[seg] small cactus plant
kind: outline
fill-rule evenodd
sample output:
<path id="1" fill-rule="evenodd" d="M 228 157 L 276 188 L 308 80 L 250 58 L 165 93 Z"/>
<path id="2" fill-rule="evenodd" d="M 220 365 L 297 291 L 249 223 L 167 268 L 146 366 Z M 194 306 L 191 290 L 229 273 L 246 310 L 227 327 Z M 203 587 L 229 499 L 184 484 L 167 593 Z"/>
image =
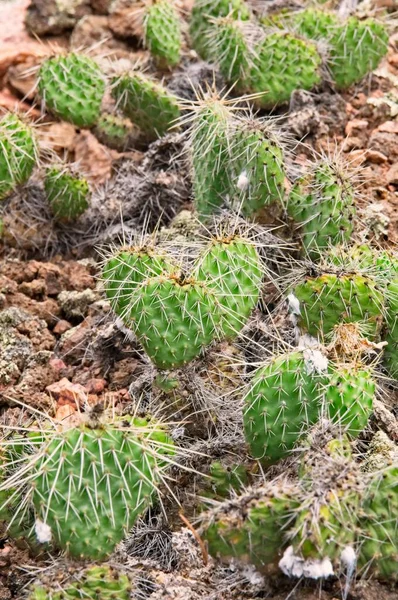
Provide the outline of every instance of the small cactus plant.
<path id="1" fill-rule="evenodd" d="M 100 115 L 102 101 L 105 90 L 105 78 L 98 64 L 86 55 L 75 53 L 71 53 L 63 55 L 58 55 L 44 60 L 39 70 L 38 91 L 46 109 L 59 118 L 72 123 L 78 127 L 90 127 L 94 126 Z"/>
<path id="2" fill-rule="evenodd" d="M 4 199 L 14 191 L 17 185 L 25 183 L 29 178 L 37 162 L 38 156 L 38 152 L 36 140 L 31 126 L 25 124 L 19 116 L 13 113 L 7 113 L 0 120 L 0 200 Z"/>
<path id="3" fill-rule="evenodd" d="M 85 600 L 115 600 L 116 598 L 120 600 L 129 600 L 132 589 L 132 585 L 127 575 L 118 572 L 107 565 L 99 566 L 94 565 L 86 568 L 79 572 L 75 573 L 73 580 L 64 584 L 40 584 L 34 585 L 30 594 L 28 600 L 74 600 L 78 599 Z"/>
<path id="4" fill-rule="evenodd" d="M 64 166 L 54 166 L 47 169 L 45 176 L 44 183 L 45 192 L 52 211 L 56 219 L 63 221 L 71 221 L 76 219 L 85 212 L 89 205 L 90 192 L 90 188 L 87 180 L 78 174 L 70 167 Z"/>
<path id="5" fill-rule="evenodd" d="M 158 485 L 174 451 L 173 444 L 160 423 L 141 418 L 101 419 L 93 410 L 93 416 L 79 425 L 68 428 L 64 431 L 46 430 L 40 434 L 35 443 L 33 456 L 28 455 L 18 465 L 19 469 L 0 485 L 0 489 L 6 490 L 19 485 L 27 494 L 18 510 L 31 506 L 34 510 L 36 518 L 35 525 L 38 541 L 42 543 L 52 541 L 71 556 L 80 558 L 103 559 L 111 553 L 116 545 L 127 533 L 139 515 L 151 504 Z M 30 474 L 26 488 L 26 473 Z"/>
<path id="6" fill-rule="evenodd" d="M 112 94 L 118 106 L 131 121 L 139 127 L 141 131 L 152 138 L 160 137 L 166 133 L 175 123 L 180 116 L 180 108 L 176 97 L 167 90 L 163 85 L 138 71 L 134 71 L 117 77 L 113 80 Z"/>
<path id="7" fill-rule="evenodd" d="M 98 140 L 105 145 L 120 152 L 127 150 L 134 138 L 135 129 L 133 124 L 129 120 L 110 113 L 103 113 L 99 118 L 93 131 Z"/>
<path id="8" fill-rule="evenodd" d="M 172 67 L 179 63 L 182 40 L 180 19 L 176 8 L 172 0 L 158 0 L 146 6 L 143 20 L 144 30 L 144 41 L 146 46 L 161 66 L 164 65 Z"/>
<path id="9" fill-rule="evenodd" d="M 298 231 L 304 250 L 313 257 L 317 257 L 323 249 L 349 241 L 353 230 L 353 219 L 355 215 L 354 192 L 346 169 L 337 162 L 323 158 L 314 165 L 311 173 L 300 179 L 293 187 L 290 193 L 287 205 L 288 214 L 296 222 Z"/>

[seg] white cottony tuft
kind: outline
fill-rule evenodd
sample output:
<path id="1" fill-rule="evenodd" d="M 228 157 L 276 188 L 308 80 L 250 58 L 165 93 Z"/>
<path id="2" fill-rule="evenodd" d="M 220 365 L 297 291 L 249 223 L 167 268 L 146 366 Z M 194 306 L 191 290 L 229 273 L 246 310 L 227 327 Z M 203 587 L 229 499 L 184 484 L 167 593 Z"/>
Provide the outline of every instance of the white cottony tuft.
<path id="1" fill-rule="evenodd" d="M 263 575 L 262 575 L 256 570 L 254 566 L 250 565 L 248 565 L 243 569 L 242 574 L 252 586 L 264 586 L 265 582 Z"/>
<path id="2" fill-rule="evenodd" d="M 287 296 L 288 306 L 289 304 L 289 310 L 292 314 L 296 315 L 300 315 L 301 314 L 300 307 L 300 302 L 298 298 L 292 293 Z"/>
<path id="3" fill-rule="evenodd" d="M 320 343 L 318 339 L 314 337 L 307 333 L 306 333 L 302 335 L 301 334 L 298 340 L 298 348 L 300 349 L 313 348 L 319 348 Z"/>
<path id="4" fill-rule="evenodd" d="M 248 178 L 247 173 L 245 170 L 240 173 L 236 186 L 241 191 L 246 191 L 249 185 L 249 180 Z"/>
<path id="5" fill-rule="evenodd" d="M 284 553 L 283 557 L 279 562 L 279 567 L 284 574 L 290 577 L 297 577 L 295 578 L 305 577 L 313 579 L 317 579 L 326 578 L 334 574 L 332 563 L 328 558 L 320 559 L 310 559 L 306 560 L 302 557 L 294 554 L 293 546 L 289 546 Z"/>
<path id="6" fill-rule="evenodd" d="M 121 332 L 125 334 L 127 339 L 130 341 L 135 341 L 136 337 L 133 331 L 125 326 L 123 320 L 119 317 L 118 316 L 115 320 L 115 325 Z"/>
<path id="7" fill-rule="evenodd" d="M 352 546 L 346 546 L 343 550 L 340 557 L 341 563 L 349 569 L 355 566 L 357 558 L 355 551 Z"/>
<path id="8" fill-rule="evenodd" d="M 304 359 L 306 366 L 307 374 L 319 373 L 323 373 L 327 371 L 328 367 L 328 358 L 322 354 L 319 350 L 306 349 L 303 353 Z"/>
<path id="9" fill-rule="evenodd" d="M 52 534 L 50 526 L 43 522 L 39 519 L 36 519 L 35 524 L 35 531 L 37 539 L 39 543 L 48 543 L 50 542 L 52 538 Z"/>

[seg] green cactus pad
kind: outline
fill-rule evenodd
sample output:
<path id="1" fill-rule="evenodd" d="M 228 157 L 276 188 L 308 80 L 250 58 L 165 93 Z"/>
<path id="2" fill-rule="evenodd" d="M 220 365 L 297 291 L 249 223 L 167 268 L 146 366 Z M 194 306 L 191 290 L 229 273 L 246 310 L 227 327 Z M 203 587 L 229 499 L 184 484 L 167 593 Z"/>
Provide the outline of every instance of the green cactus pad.
<path id="1" fill-rule="evenodd" d="M 193 187 L 195 207 L 201 219 L 206 219 L 220 207 L 224 201 L 231 184 L 229 170 L 230 159 L 229 146 L 229 133 L 231 125 L 231 115 L 229 109 L 220 99 L 211 97 L 203 101 L 196 112 L 192 128 L 191 139 L 192 164 L 193 168 Z"/>
<path id="2" fill-rule="evenodd" d="M 377 577 L 391 581 L 397 578 L 398 544 L 397 525 L 398 503 L 398 465 L 394 464 L 386 469 L 375 474 L 367 488 L 361 513 L 362 517 L 360 525 L 362 534 L 362 542 L 360 547 L 359 566 L 366 570 L 374 573 Z"/>
<path id="3" fill-rule="evenodd" d="M 248 22 L 236 20 L 230 17 L 218 18 L 212 25 L 207 35 L 207 40 L 206 53 L 211 60 L 216 63 L 221 73 L 225 79 L 235 85 L 234 91 L 244 90 L 246 78 L 249 72 L 251 61 L 251 54 L 248 42 L 247 28 Z"/>
<path id="4" fill-rule="evenodd" d="M 313 336 L 323 337 L 331 334 L 335 325 L 345 322 L 364 322 L 367 337 L 375 338 L 380 330 L 384 308 L 384 295 L 372 278 L 363 275 L 349 273 L 340 275 L 331 273 L 327 273 L 314 278 L 310 277 L 296 286 L 293 292 L 300 303 L 301 315 L 299 319 L 299 326 Z"/>
<path id="5" fill-rule="evenodd" d="M 328 65 L 337 88 L 342 89 L 360 81 L 367 74 L 376 69 L 381 60 L 387 53 L 389 36 L 385 26 L 373 19 L 361 21 L 353 16 L 337 30 L 329 41 L 330 51 L 330 57 Z"/>
<path id="6" fill-rule="evenodd" d="M 138 72 L 134 72 L 123 75 L 113 80 L 112 94 L 117 103 L 117 105 L 124 113 L 134 123 L 146 134 L 151 137 L 160 137 L 166 133 L 175 123 L 180 116 L 180 110 L 177 98 L 158 82 Z"/>
<path id="7" fill-rule="evenodd" d="M 214 461 L 210 466 L 210 479 L 207 483 L 207 488 L 203 494 L 206 498 L 225 499 L 231 495 L 231 492 L 239 492 L 248 482 L 249 477 L 246 465 L 233 464 L 235 465 L 225 466 L 220 461 Z"/>
<path id="8" fill-rule="evenodd" d="M 171 0 L 159 0 L 147 7 L 144 18 L 144 38 L 146 47 L 150 50 L 151 54 L 158 60 L 161 65 L 174 66 L 179 63 L 182 40 L 180 19 L 175 6 Z"/>
<path id="9" fill-rule="evenodd" d="M 256 490 L 249 490 L 234 500 L 226 501 L 205 515 L 202 530 L 202 535 L 207 541 L 210 554 L 216 557 L 237 558 L 243 562 L 260 567 L 277 560 L 280 556 L 284 546 L 285 530 L 289 513 L 295 506 L 295 487 L 282 481 L 268 483 Z"/>
<path id="10" fill-rule="evenodd" d="M 354 363 L 352 364 L 332 365 L 331 369 L 330 378 L 326 386 L 325 393 L 326 400 L 330 417 L 332 421 L 338 423 L 346 433 L 353 437 L 357 437 L 366 426 L 373 408 L 373 402 L 376 390 L 376 385 L 372 375 L 372 371 L 364 366 Z"/>
<path id="11" fill-rule="evenodd" d="M 16 114 L 8 113 L 0 119 L 0 200 L 4 199 L 14 191 L 17 185 L 25 183 L 29 178 L 37 161 L 38 152 L 34 134 L 31 127 L 23 122 Z"/>
<path id="12" fill-rule="evenodd" d="M 54 216 L 58 219 L 67 221 L 77 219 L 89 207 L 90 189 L 87 180 L 74 174 L 70 169 L 63 167 L 50 167 L 46 172 L 44 182 L 44 186 L 47 198 Z"/>
<path id="13" fill-rule="evenodd" d="M 193 46 L 203 59 L 209 58 L 208 45 L 207 39 L 212 27 L 211 19 L 230 16 L 233 19 L 239 19 L 246 22 L 250 17 L 250 11 L 246 4 L 243 0 L 195 0 L 191 15 L 190 28 L 190 34 Z"/>
<path id="14" fill-rule="evenodd" d="M 241 120 L 234 133 L 231 141 L 232 153 L 230 166 L 232 178 L 235 185 L 235 193 L 238 197 L 240 210 L 248 218 L 266 206 L 275 202 L 281 204 L 284 198 L 285 186 L 285 172 L 283 152 L 282 148 L 271 131 L 267 132 L 267 126 L 262 127 L 257 120 Z"/>
<path id="15" fill-rule="evenodd" d="M 44 60 L 39 71 L 38 92 L 48 110 L 61 119 L 72 123 L 78 127 L 92 127 L 99 118 L 102 100 L 105 90 L 105 79 L 99 66 L 90 58 L 81 54 L 72 53 L 56 56 Z"/>
<path id="16" fill-rule="evenodd" d="M 101 143 L 111 148 L 121 152 L 126 150 L 129 146 L 133 138 L 135 129 L 132 123 L 128 119 L 122 118 L 116 115 L 107 113 L 103 113 L 99 118 L 94 129 L 94 134 Z"/>
<path id="17" fill-rule="evenodd" d="M 159 369 L 172 369 L 180 366 L 192 360 L 219 335 L 221 312 L 219 303 L 214 293 L 202 283 L 192 279 L 182 280 L 177 276 L 166 275 L 148 279 L 138 287 L 133 295 L 124 320 L 127 326 L 133 329 L 148 355 Z"/>
<path id="18" fill-rule="evenodd" d="M 349 241 L 353 231 L 353 219 L 355 212 L 353 189 L 349 182 L 348 176 L 340 166 L 331 162 L 322 162 L 314 166 L 313 173 L 296 183 L 289 196 L 287 209 L 290 217 L 298 224 L 298 228 L 304 249 L 310 254 L 317 256 L 320 250 Z"/>
<path id="19" fill-rule="evenodd" d="M 325 377 L 312 370 L 311 365 L 306 359 L 302 351 L 297 351 L 278 356 L 270 360 L 268 364 L 257 369 L 252 376 L 249 389 L 245 397 L 244 416 L 245 436 L 254 457 L 274 462 L 286 456 L 300 438 L 319 417 L 320 413 L 322 396 L 320 385 Z"/>
<path id="20" fill-rule="evenodd" d="M 398 379 L 398 276 L 392 277 L 392 279 L 387 288 L 386 322 L 384 339 L 387 343 L 384 354 L 384 363 L 390 376 L 395 379 Z"/>
<path id="21" fill-rule="evenodd" d="M 260 260 L 254 244 L 242 238 L 233 236 L 213 240 L 200 259 L 197 269 L 197 275 L 198 280 L 205 282 L 208 288 L 213 290 L 216 295 L 222 310 L 221 326 L 224 338 L 233 338 L 238 334 L 248 319 L 259 298 L 263 273 L 262 272 Z"/>
<path id="22" fill-rule="evenodd" d="M 253 52 L 252 66 L 248 78 L 249 92 L 264 94 L 254 100 L 255 104 L 262 108 L 270 108 L 288 101 L 293 91 L 299 89 L 310 90 L 321 81 L 320 70 L 321 59 L 314 44 L 298 38 L 291 34 L 283 32 L 273 32 L 264 36 L 263 40 L 254 47 Z"/>
<path id="23" fill-rule="evenodd" d="M 123 319 L 127 308 L 131 301 L 131 297 L 136 288 L 147 279 L 166 273 L 174 272 L 176 269 L 166 257 L 148 247 L 142 246 L 133 246 L 120 249 L 112 255 L 103 267 L 102 276 L 106 294 L 111 304 L 113 310 Z"/>
<path id="24" fill-rule="evenodd" d="M 107 566 L 93 566 L 86 569 L 81 573 L 76 574 L 73 582 L 62 585 L 62 589 L 59 583 L 53 590 L 46 585 L 35 585 L 28 600 L 117 600 L 129 600 L 132 587 L 129 578 L 125 575 L 118 572 Z"/>
<path id="25" fill-rule="evenodd" d="M 32 498 L 36 511 L 37 518 L 51 528 L 52 535 L 57 545 L 74 557 L 102 560 L 111 553 L 116 545 L 128 532 L 139 515 L 150 505 L 161 477 L 160 473 L 166 466 L 164 455 L 173 453 L 171 441 L 161 427 L 144 419 L 135 418 L 130 426 L 120 427 L 115 423 L 94 427 L 82 426 L 51 434 L 32 470 Z"/>
<path id="26" fill-rule="evenodd" d="M 306 38 L 319 41 L 320 40 L 327 40 L 331 38 L 336 30 L 340 26 L 340 22 L 336 14 L 329 12 L 313 8 L 307 8 L 307 9 L 294 13 L 290 15 L 286 15 L 285 19 L 288 25 L 293 26 L 295 31 Z"/>

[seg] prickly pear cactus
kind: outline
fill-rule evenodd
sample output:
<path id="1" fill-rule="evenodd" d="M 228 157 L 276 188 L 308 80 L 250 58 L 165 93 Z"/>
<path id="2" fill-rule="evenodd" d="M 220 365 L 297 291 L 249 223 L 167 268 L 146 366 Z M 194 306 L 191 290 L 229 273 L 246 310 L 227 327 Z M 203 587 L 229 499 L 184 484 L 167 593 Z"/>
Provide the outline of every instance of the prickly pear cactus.
<path id="1" fill-rule="evenodd" d="M 283 151 L 281 144 L 277 142 L 277 137 L 270 127 L 256 119 L 242 119 L 238 124 L 231 140 L 231 158 L 230 169 L 235 190 L 231 190 L 231 197 L 235 192 L 238 202 L 238 206 L 245 217 L 251 217 L 266 206 L 275 203 L 282 204 L 285 190 L 285 171 Z"/>
<path id="2" fill-rule="evenodd" d="M 387 287 L 386 297 L 387 295 L 385 337 L 384 338 L 387 343 L 384 354 L 384 363 L 390 376 L 395 379 L 398 379 L 398 275 L 395 275 Z"/>
<path id="3" fill-rule="evenodd" d="M 109 257 L 107 259 L 103 268 L 102 275 L 106 294 L 111 304 L 113 310 L 123 319 L 126 314 L 126 310 L 130 303 L 132 295 L 136 288 L 147 279 L 167 273 L 175 272 L 176 268 L 168 258 L 146 246 L 133 246 L 119 249 Z"/>
<path id="4" fill-rule="evenodd" d="M 26 124 L 15 113 L 6 113 L 0 120 L 0 200 L 5 198 L 14 191 L 17 185 L 25 183 L 29 178 L 38 159 L 38 150 L 34 134 L 32 128 Z"/>
<path id="5" fill-rule="evenodd" d="M 235 499 L 221 503 L 214 509 L 205 514 L 202 526 L 202 535 L 207 540 L 209 551 L 212 556 L 229 559 L 237 558 L 241 561 L 261 567 L 277 560 L 283 548 L 285 539 L 285 530 L 291 512 L 295 506 L 295 486 L 283 481 L 272 481 L 260 488 L 247 491 Z"/>
<path id="6" fill-rule="evenodd" d="M 372 477 L 365 493 L 360 524 L 362 537 L 360 549 L 359 564 L 364 570 L 372 572 L 378 577 L 391 581 L 397 578 L 398 537 L 397 532 L 398 497 L 398 464 L 393 464 Z"/>
<path id="7" fill-rule="evenodd" d="M 249 72 L 251 61 L 251 55 L 249 43 L 249 38 L 250 30 L 252 25 L 247 21 L 237 20 L 230 16 L 216 19 L 207 33 L 206 50 L 206 54 L 212 61 L 216 63 L 221 73 L 225 79 L 235 85 L 235 91 L 244 90 L 246 78 Z"/>
<path id="8" fill-rule="evenodd" d="M 0 485 L 0 491 L 19 486 L 25 495 L 20 511 L 28 505 L 32 505 L 36 515 L 35 529 L 39 543 L 52 542 L 71 556 L 80 558 L 103 559 L 111 553 L 116 545 L 128 532 L 137 518 L 151 503 L 156 493 L 157 487 L 174 451 L 172 442 L 160 423 L 146 419 L 126 417 L 121 421 L 104 418 L 94 411 L 91 417 L 80 425 L 64 430 L 47 430 L 42 434 L 42 442 L 35 444 L 35 452 L 19 462 L 19 469 Z"/>
<path id="9" fill-rule="evenodd" d="M 212 19 L 220 17 L 229 17 L 246 21 L 250 18 L 250 11 L 246 4 L 243 0 L 195 0 L 191 15 L 190 28 L 190 33 L 192 44 L 196 51 L 205 59 L 209 57 L 207 39 L 212 27 Z"/>
<path id="10" fill-rule="evenodd" d="M 296 32 L 303 36 L 313 40 L 327 40 L 331 38 L 336 30 L 340 25 L 340 21 L 335 13 L 330 12 L 311 7 L 285 16 L 286 23 L 294 28 Z"/>
<path id="11" fill-rule="evenodd" d="M 46 172 L 44 182 L 44 186 L 47 198 L 54 216 L 60 220 L 68 221 L 77 219 L 89 207 L 90 188 L 86 179 L 76 174 L 69 167 L 59 167 L 55 166 L 50 168 Z"/>
<path id="12" fill-rule="evenodd" d="M 110 113 L 103 113 L 99 118 L 93 131 L 98 140 L 103 144 L 111 148 L 121 152 L 126 150 L 129 146 L 134 138 L 135 129 L 133 125 L 129 120 Z"/>
<path id="13" fill-rule="evenodd" d="M 211 96 L 201 102 L 195 114 L 191 132 L 191 145 L 193 176 L 193 187 L 195 207 L 200 217 L 204 220 L 214 213 L 223 203 L 230 186 L 229 163 L 230 159 L 229 144 L 231 121 L 230 112 L 224 102 L 217 97 Z"/>
<path id="14" fill-rule="evenodd" d="M 342 428 L 351 437 L 357 437 L 366 426 L 372 411 L 376 390 L 375 380 L 373 378 L 371 369 L 354 361 L 353 363 L 332 365 L 330 371 L 330 379 L 327 384 L 325 390 L 325 397 L 330 418 Z"/>
<path id="15" fill-rule="evenodd" d="M 353 230 L 353 219 L 355 215 L 354 194 L 348 175 L 343 167 L 335 162 L 322 160 L 315 164 L 311 173 L 300 180 L 295 184 L 289 196 L 287 207 L 289 216 L 296 222 L 298 231 L 305 251 L 316 258 L 323 249 L 349 241 Z"/>
<path id="16" fill-rule="evenodd" d="M 166 65 L 172 67 L 179 63 L 182 39 L 180 19 L 173 0 L 158 0 L 146 8 L 144 19 L 144 41 L 146 46 L 161 65 Z"/>
<path id="17" fill-rule="evenodd" d="M 159 369 L 172 369 L 187 363 L 194 358 L 220 334 L 221 311 L 219 302 L 214 292 L 204 283 L 192 278 L 185 279 L 177 275 L 165 275 L 149 278 L 140 285 L 132 296 L 130 304 L 127 308 L 124 321 L 127 326 L 133 329 L 148 355 Z"/>
<path id="18" fill-rule="evenodd" d="M 134 123 L 146 134 L 151 137 L 160 137 L 166 133 L 175 123 L 180 116 L 180 110 L 177 98 L 158 82 L 138 72 L 131 72 L 120 76 L 113 80 L 112 94 L 118 106 L 124 113 Z"/>
<path id="19" fill-rule="evenodd" d="M 96 62 L 87 56 L 76 53 L 64 54 L 45 59 L 39 71 L 38 92 L 47 110 L 63 120 L 68 121 L 79 127 L 92 127 L 99 118 L 102 100 L 105 90 L 105 78 Z"/>
<path id="20" fill-rule="evenodd" d="M 263 94 L 254 99 L 254 103 L 262 108 L 272 108 L 289 100 L 293 91 L 299 89 L 310 90 L 321 81 L 320 71 L 321 59 L 314 44 L 308 41 L 300 39 L 289 33 L 277 31 L 264 35 L 262 41 L 253 47 L 252 65 L 247 79 L 249 92 Z"/>
<path id="21" fill-rule="evenodd" d="M 259 257 L 254 244 L 238 236 L 227 236 L 215 239 L 211 242 L 200 259 L 197 269 L 197 276 L 198 280 L 205 282 L 208 288 L 214 291 L 220 304 L 222 315 L 221 326 L 224 338 L 234 338 L 243 327 L 257 303 L 259 298 L 263 273 Z"/>
<path id="22" fill-rule="evenodd" d="M 56 586 L 38 585 L 34 586 L 28 600 L 116 600 L 129 600 L 132 587 L 129 579 L 126 575 L 119 573 L 108 566 L 92 566 L 85 569 L 81 573 L 75 574 L 74 581 L 60 586 L 60 583 Z"/>
<path id="23" fill-rule="evenodd" d="M 327 367 L 327 362 L 318 364 L 320 356 L 311 354 L 306 355 L 301 351 L 294 351 L 271 359 L 266 365 L 259 368 L 253 373 L 247 394 L 244 401 L 244 426 L 246 440 L 254 457 L 274 462 L 286 456 L 312 424 L 316 422 L 321 414 L 322 402 L 322 394 L 321 383 L 326 380 L 323 373 Z"/>
<path id="24" fill-rule="evenodd" d="M 214 461 L 210 466 L 210 479 L 207 483 L 207 489 L 203 492 L 202 496 L 218 499 L 227 499 L 231 494 L 231 492 L 240 492 L 248 482 L 248 472 L 245 465 L 236 464 L 227 466 L 224 466 L 220 461 Z"/>
<path id="25" fill-rule="evenodd" d="M 294 288 L 294 296 L 299 300 L 300 308 L 299 326 L 311 335 L 315 337 L 319 335 L 322 338 L 332 333 L 334 327 L 339 323 L 362 322 L 366 331 L 366 337 L 375 338 L 379 333 L 382 322 L 384 307 L 384 296 L 383 292 L 372 278 L 361 274 L 350 273 L 344 274 L 326 273 L 315 277 L 308 277 Z"/>

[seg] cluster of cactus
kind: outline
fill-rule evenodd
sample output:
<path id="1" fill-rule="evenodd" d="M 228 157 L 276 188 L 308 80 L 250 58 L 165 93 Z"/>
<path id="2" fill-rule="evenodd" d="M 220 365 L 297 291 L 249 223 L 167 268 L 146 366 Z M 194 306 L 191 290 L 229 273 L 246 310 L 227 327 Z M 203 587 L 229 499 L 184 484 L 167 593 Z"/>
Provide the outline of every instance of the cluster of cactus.
<path id="1" fill-rule="evenodd" d="M 189 273 L 184 272 L 183 267 L 160 249 L 146 245 L 117 249 L 106 261 L 102 273 L 105 289 L 114 311 L 122 320 L 125 326 L 133 330 L 150 358 L 159 369 L 172 369 L 187 363 L 199 355 L 214 340 L 235 338 L 249 317 L 259 298 L 263 273 L 260 259 L 254 244 L 250 241 L 236 234 L 215 237 L 197 258 Z"/>
<path id="2" fill-rule="evenodd" d="M 225 500 L 203 515 L 202 533 L 208 543 L 211 554 L 223 558 L 233 558 L 256 565 L 260 569 L 268 569 L 269 565 L 279 563 L 281 570 L 290 575 L 318 578 L 332 576 L 335 568 L 343 566 L 351 558 L 351 567 L 369 570 L 383 578 L 394 578 L 396 574 L 396 560 L 398 549 L 398 541 L 396 533 L 396 521 L 398 478 L 397 465 L 372 473 L 363 473 L 352 457 L 349 445 L 344 438 L 329 441 L 323 450 L 307 450 L 304 454 L 298 479 L 293 481 L 282 478 L 266 482 L 259 487 L 248 489 L 231 500 Z"/>
<path id="3" fill-rule="evenodd" d="M 62 431 L 46 428 L 32 432 L 28 436 L 16 435 L 7 442 L 7 454 L 20 452 L 20 458 L 3 463 L 3 474 L 0 490 L 7 495 L 3 502 L 2 511 L 13 508 L 16 512 L 17 523 L 27 522 L 27 515 L 33 515 L 30 534 L 35 533 L 38 541 L 44 544 L 51 544 L 76 558 L 103 559 L 110 555 L 118 542 L 122 540 L 138 518 L 153 501 L 165 470 L 169 466 L 175 451 L 173 443 L 161 423 L 153 420 L 135 417 L 114 418 L 106 412 L 102 413 L 93 409 L 86 419 L 82 417 L 81 424 L 69 427 Z M 9 534 L 15 536 L 15 517 L 10 522 Z"/>
<path id="4" fill-rule="evenodd" d="M 270 108 L 289 100 L 293 91 L 299 89 L 310 90 L 320 83 L 322 58 L 317 46 L 318 41 L 325 42 L 327 50 L 327 65 L 337 88 L 345 88 L 359 81 L 368 73 L 375 69 L 387 51 L 388 35 L 385 25 L 373 19 L 362 21 L 353 16 L 342 22 L 336 13 L 309 8 L 291 14 L 279 13 L 256 19 L 246 4 L 240 0 L 233 2 L 221 1 L 196 0 L 192 13 L 190 30 L 193 46 L 202 57 L 216 62 L 222 75 L 242 92 L 258 94 L 254 101 L 259 107 Z"/>
<path id="5" fill-rule="evenodd" d="M 145 46 L 148 48 L 160 66 L 164 65 L 172 67 L 179 63 L 180 57 L 182 41 L 181 26 L 180 19 L 175 5 L 173 0 L 158 0 L 154 2 L 150 0 L 144 11 L 143 19 L 144 39 Z"/>

